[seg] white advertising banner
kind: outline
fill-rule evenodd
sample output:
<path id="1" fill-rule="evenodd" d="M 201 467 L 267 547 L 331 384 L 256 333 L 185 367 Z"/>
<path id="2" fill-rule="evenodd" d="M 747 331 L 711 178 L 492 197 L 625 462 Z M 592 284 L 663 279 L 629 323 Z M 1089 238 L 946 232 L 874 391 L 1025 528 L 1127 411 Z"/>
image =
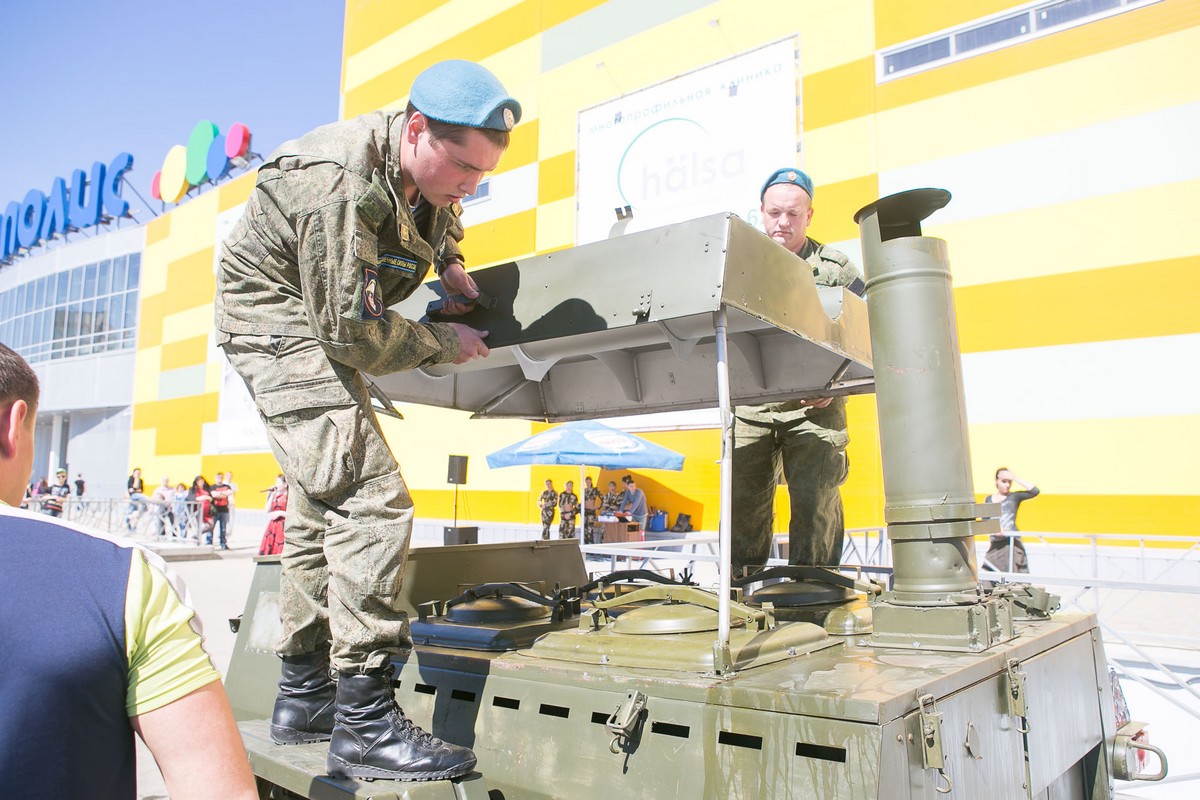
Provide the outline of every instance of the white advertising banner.
<path id="1" fill-rule="evenodd" d="M 685 74 L 580 112 L 578 119 L 576 244 L 603 240 L 616 220 L 614 209 L 632 206 L 634 217 L 626 231 L 641 230 L 729 210 L 757 226 L 760 187 L 769 174 L 780 167 L 797 165 L 800 124 L 798 45 L 795 36 Z"/>

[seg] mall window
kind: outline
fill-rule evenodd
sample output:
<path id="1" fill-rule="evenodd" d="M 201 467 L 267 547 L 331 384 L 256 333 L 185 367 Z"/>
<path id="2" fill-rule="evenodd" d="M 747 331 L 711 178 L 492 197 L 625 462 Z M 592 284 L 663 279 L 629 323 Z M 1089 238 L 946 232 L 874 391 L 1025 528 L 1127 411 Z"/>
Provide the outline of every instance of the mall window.
<path id="1" fill-rule="evenodd" d="M 877 60 L 878 80 L 882 82 L 1048 35 L 1156 3 L 1163 0 L 1055 0 L 1048 2 L 1023 3 L 1008 11 L 978 19 L 934 35 L 911 41 L 879 52 Z"/>
<path id="2" fill-rule="evenodd" d="M 134 348 L 141 255 L 133 253 L 80 266 L 57 273 L 40 277 L 0 293 L 0 340 L 14 349 L 32 363 Z"/>

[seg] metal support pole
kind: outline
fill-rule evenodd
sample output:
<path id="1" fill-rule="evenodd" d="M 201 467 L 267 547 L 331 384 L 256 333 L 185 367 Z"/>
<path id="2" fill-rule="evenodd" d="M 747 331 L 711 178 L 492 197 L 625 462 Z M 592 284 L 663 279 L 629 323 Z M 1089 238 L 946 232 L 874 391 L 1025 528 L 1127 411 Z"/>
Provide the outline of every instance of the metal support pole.
<path id="1" fill-rule="evenodd" d="M 719 622 L 716 654 L 722 658 L 729 655 L 730 624 L 731 560 L 731 509 L 733 428 L 727 356 L 727 308 L 722 304 L 715 313 L 715 340 L 717 363 L 717 386 L 722 435 L 720 470 L 719 563 Z M 718 672 L 724 672 L 733 665 L 727 663 L 713 663 Z"/>

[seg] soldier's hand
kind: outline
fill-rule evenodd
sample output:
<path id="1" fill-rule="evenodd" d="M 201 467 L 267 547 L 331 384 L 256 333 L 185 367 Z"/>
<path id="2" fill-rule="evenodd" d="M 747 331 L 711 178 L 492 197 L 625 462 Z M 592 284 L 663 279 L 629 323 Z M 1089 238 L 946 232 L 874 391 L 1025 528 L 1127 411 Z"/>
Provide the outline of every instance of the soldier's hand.
<path id="1" fill-rule="evenodd" d="M 441 272 L 440 280 L 447 294 L 443 302 L 443 313 L 449 315 L 459 315 L 467 313 L 474 307 L 474 303 L 464 303 L 451 299 L 457 294 L 473 300 L 479 296 L 478 286 L 466 271 L 462 263 L 457 261 L 450 261 Z"/>
<path id="2" fill-rule="evenodd" d="M 459 356 L 454 360 L 453 364 L 463 364 L 475 358 L 486 357 L 490 351 L 483 339 L 488 336 L 488 331 L 481 331 L 460 323 L 448 323 L 453 327 L 459 338 L 460 348 Z"/>
<path id="3" fill-rule="evenodd" d="M 803 405 L 817 409 L 823 409 L 830 405 L 833 399 L 831 396 L 826 398 L 810 398 L 801 401 Z"/>

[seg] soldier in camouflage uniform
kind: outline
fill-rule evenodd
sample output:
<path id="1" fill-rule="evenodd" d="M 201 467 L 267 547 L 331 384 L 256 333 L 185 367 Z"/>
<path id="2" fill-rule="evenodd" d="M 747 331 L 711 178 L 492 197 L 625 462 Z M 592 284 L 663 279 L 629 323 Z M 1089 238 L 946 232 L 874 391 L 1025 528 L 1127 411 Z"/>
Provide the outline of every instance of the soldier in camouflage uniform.
<path id="1" fill-rule="evenodd" d="M 732 509 L 733 531 L 731 562 L 736 575 L 744 566 L 762 564 L 768 559 L 774 524 L 774 495 L 780 472 L 786 479 L 790 497 L 789 564 L 832 565 L 840 563 L 844 537 L 843 511 L 839 488 L 848 475 L 845 405 L 843 398 L 814 398 L 734 408 L 734 435 Z M 813 185 L 807 174 L 791 167 L 776 171 L 765 182 L 761 195 L 764 230 L 775 240 L 804 259 L 812 269 L 814 280 L 818 286 L 842 286 L 860 295 L 865 290 L 859 271 L 846 255 L 806 236 L 812 216 Z"/>
<path id="2" fill-rule="evenodd" d="M 589 475 L 585 480 L 584 503 L 585 529 L 585 544 L 596 544 L 599 527 L 597 519 L 601 501 L 601 495 L 598 489 L 594 488 L 592 479 Z"/>
<path id="3" fill-rule="evenodd" d="M 553 485 L 552 480 L 548 479 L 545 482 L 546 490 L 539 496 L 539 505 L 541 514 L 542 532 L 542 539 L 547 541 L 550 537 L 550 526 L 552 525 L 558 501 L 558 494 Z"/>
<path id="4" fill-rule="evenodd" d="M 433 65 L 415 79 L 405 113 L 378 112 L 322 127 L 281 146 L 261 167 L 243 215 L 223 245 L 215 313 L 218 342 L 249 388 L 291 492 L 285 531 L 280 592 L 282 678 L 270 729 L 277 743 L 331 740 L 327 765 L 330 775 L 425 780 L 464 775 L 476 762 L 471 750 L 419 734 L 394 704 L 390 656 L 412 648 L 406 615 L 394 607 L 407 557 L 414 505 L 377 420 L 361 373 L 380 374 L 487 356 L 486 333 L 457 323 L 419 323 L 402 318 L 388 307 L 411 294 L 433 269 L 449 294 L 477 298 L 477 288 L 464 269 L 460 202 L 499 162 L 521 109 L 492 74 L 478 64 L 452 60 Z M 452 314 L 468 311 L 471 302 L 447 299 L 443 311 Z M 329 674 L 330 665 L 341 674 L 335 686 Z"/>
<path id="5" fill-rule="evenodd" d="M 614 514 L 620 506 L 623 496 L 623 492 L 617 490 L 615 481 L 608 482 L 608 489 L 603 498 L 601 510 L 603 515 L 610 516 Z"/>
<path id="6" fill-rule="evenodd" d="M 573 491 L 573 481 L 567 481 L 563 492 L 559 495 L 558 504 L 560 515 L 559 531 L 561 539 L 575 538 L 576 520 L 579 510 L 579 498 Z"/>

